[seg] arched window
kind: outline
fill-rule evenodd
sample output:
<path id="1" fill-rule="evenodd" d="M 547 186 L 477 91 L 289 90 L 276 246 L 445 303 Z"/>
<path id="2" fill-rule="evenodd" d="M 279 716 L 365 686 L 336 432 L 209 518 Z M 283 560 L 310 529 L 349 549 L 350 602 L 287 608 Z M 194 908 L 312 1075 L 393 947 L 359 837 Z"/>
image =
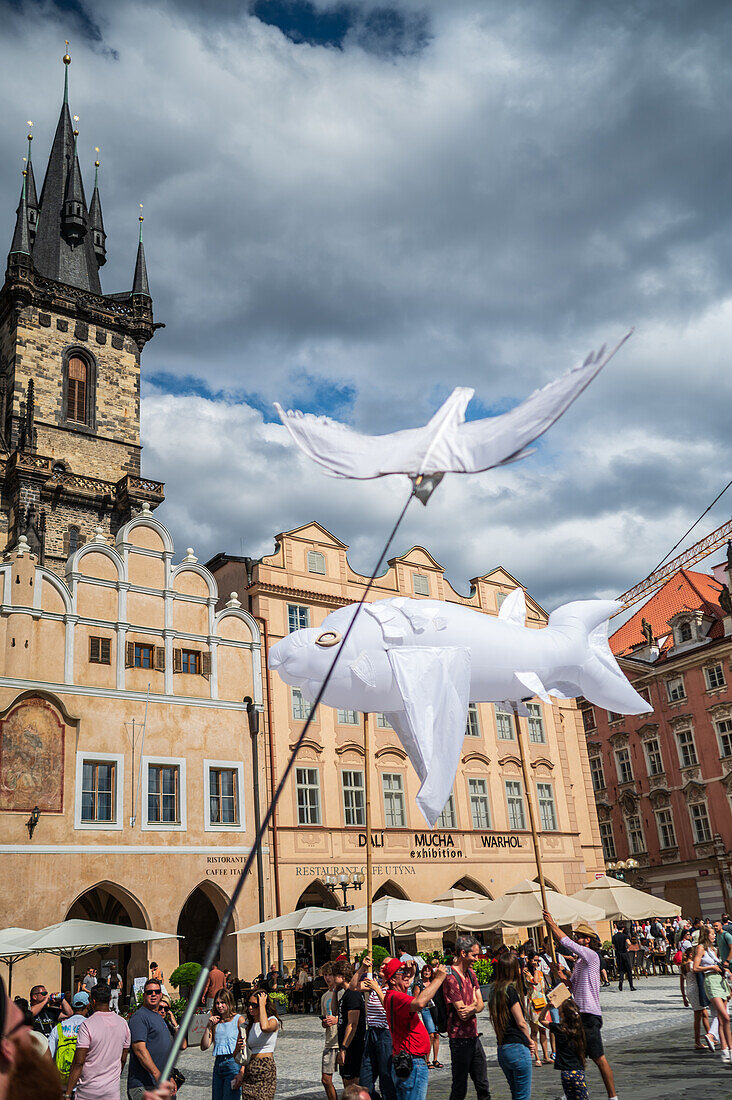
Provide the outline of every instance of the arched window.
<path id="1" fill-rule="evenodd" d="M 690 621 L 685 621 L 680 624 L 678 634 L 680 643 L 692 640 L 692 629 Z"/>
<path id="2" fill-rule="evenodd" d="M 88 367 L 86 362 L 78 356 L 73 356 L 68 359 L 67 404 L 66 418 L 71 421 L 87 424 L 88 420 L 87 408 L 88 404 Z"/>

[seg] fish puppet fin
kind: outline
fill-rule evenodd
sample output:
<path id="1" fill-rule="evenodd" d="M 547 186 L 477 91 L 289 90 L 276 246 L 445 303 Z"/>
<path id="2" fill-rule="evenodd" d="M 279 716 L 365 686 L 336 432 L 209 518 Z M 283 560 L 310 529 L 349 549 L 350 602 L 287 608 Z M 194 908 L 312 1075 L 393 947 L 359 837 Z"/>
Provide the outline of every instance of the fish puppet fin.
<path id="1" fill-rule="evenodd" d="M 524 591 L 521 587 L 516 587 L 506 598 L 500 608 L 498 614 L 498 619 L 505 622 L 520 626 L 524 626 L 526 621 L 526 605 Z"/>
<path id="2" fill-rule="evenodd" d="M 514 674 L 519 683 L 529 691 L 532 696 L 536 696 L 549 705 L 552 701 L 548 692 L 540 678 L 536 673 L 529 671 L 523 671 L 521 672 L 515 672 Z"/>
<path id="3" fill-rule="evenodd" d="M 399 647 L 387 650 L 392 671 L 403 701 L 403 711 L 386 715 L 397 733 L 421 781 L 417 802 L 425 818 L 432 828 L 445 805 L 453 788 L 466 729 L 470 690 L 471 657 L 469 649 L 460 647 Z"/>
<path id="4" fill-rule="evenodd" d="M 364 649 L 350 667 L 351 671 L 357 678 L 362 683 L 370 688 L 376 688 L 376 676 L 373 663 L 368 653 Z"/>

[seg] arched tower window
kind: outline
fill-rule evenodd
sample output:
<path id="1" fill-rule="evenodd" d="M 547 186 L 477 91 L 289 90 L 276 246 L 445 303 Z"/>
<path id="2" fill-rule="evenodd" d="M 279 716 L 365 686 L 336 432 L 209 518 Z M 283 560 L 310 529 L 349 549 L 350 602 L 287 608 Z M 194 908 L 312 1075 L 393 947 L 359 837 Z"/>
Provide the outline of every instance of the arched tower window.
<path id="1" fill-rule="evenodd" d="M 96 365 L 92 356 L 80 348 L 69 348 L 64 355 L 63 384 L 63 399 L 64 419 L 69 426 L 95 428 L 96 384 Z"/>

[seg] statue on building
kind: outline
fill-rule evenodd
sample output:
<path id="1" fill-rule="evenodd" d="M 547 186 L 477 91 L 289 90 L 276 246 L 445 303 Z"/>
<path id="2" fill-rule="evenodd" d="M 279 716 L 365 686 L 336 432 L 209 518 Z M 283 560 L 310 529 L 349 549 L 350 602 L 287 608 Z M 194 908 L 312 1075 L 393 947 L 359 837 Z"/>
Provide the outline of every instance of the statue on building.
<path id="1" fill-rule="evenodd" d="M 727 587 L 723 586 L 718 596 L 718 602 L 726 616 L 732 616 L 732 595 Z"/>
<path id="2" fill-rule="evenodd" d="M 652 646 L 654 642 L 654 638 L 653 629 L 650 623 L 644 618 L 642 618 L 641 625 L 641 630 L 647 645 Z"/>

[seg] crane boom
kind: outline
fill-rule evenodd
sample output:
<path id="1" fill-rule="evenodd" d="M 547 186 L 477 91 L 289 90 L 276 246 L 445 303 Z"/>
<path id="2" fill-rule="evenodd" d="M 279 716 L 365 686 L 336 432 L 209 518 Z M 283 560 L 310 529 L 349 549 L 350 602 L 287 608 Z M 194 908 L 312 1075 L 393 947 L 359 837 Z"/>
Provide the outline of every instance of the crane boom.
<path id="1" fill-rule="evenodd" d="M 730 520 L 674 558 L 667 562 L 646 578 L 617 598 L 623 605 L 617 615 L 660 587 L 678 570 L 690 566 L 706 557 L 732 537 L 732 518 Z"/>

